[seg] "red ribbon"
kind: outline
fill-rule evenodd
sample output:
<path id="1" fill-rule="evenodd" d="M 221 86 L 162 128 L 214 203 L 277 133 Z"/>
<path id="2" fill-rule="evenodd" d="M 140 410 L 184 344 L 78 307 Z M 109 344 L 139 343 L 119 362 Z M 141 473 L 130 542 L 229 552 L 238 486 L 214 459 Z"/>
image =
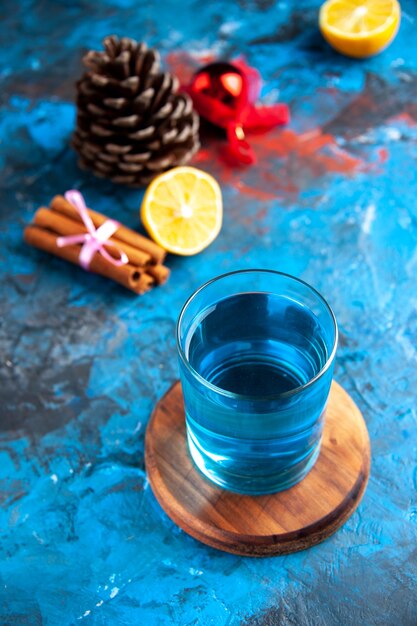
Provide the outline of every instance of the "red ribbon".
<path id="1" fill-rule="evenodd" d="M 256 157 L 246 137 L 246 133 L 255 132 L 264 132 L 278 125 L 288 124 L 290 117 L 288 106 L 281 103 L 273 105 L 257 105 L 256 102 L 259 97 L 262 83 L 260 74 L 256 69 L 251 67 L 242 59 L 238 59 L 232 62 L 215 62 L 204 67 L 195 74 L 190 84 L 184 88 L 191 97 L 195 108 L 202 117 L 226 130 L 231 155 L 240 163 L 251 164 L 256 161 Z"/>

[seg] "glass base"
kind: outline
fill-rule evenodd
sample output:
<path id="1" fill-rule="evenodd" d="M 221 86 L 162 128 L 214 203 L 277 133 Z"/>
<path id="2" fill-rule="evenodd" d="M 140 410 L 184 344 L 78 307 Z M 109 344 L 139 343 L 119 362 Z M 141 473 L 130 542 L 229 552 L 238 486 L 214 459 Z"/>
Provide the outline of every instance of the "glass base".
<path id="1" fill-rule="evenodd" d="M 321 440 L 308 455 L 285 469 L 275 473 L 256 477 L 238 474 L 225 467 L 220 465 L 218 460 L 214 460 L 204 453 L 196 444 L 193 437 L 187 428 L 188 450 L 193 461 L 198 470 L 210 481 L 226 490 L 245 495 L 264 495 L 276 493 L 291 488 L 305 478 L 316 462 L 320 452 Z"/>

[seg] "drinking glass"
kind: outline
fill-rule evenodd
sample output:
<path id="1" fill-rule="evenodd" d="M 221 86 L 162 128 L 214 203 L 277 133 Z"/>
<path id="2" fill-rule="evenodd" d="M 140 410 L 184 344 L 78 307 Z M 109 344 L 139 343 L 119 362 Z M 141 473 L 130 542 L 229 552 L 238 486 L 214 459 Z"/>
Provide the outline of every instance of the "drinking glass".
<path id="1" fill-rule="evenodd" d="M 199 288 L 186 302 L 180 314 L 177 326 L 177 342 L 181 380 L 185 407 L 188 447 L 195 465 L 208 479 L 228 490 L 253 495 L 271 493 L 289 488 L 301 480 L 313 466 L 319 454 L 327 401 L 331 385 L 338 333 L 335 316 L 324 298 L 312 287 L 296 277 L 270 270 L 243 270 L 219 276 Z"/>

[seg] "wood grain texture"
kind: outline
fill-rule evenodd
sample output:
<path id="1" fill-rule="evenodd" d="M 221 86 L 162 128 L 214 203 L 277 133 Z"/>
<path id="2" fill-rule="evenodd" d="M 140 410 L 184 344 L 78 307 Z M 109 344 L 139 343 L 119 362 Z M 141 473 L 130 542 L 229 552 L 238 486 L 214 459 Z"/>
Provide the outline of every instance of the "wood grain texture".
<path id="1" fill-rule="evenodd" d="M 177 381 L 156 406 L 147 429 L 145 457 L 147 472 L 154 494 L 169 517 L 186 532 L 198 540 L 215 548 L 240 555 L 253 556 L 279 555 L 302 550 L 322 541 L 337 530 L 349 517 L 359 504 L 367 484 L 370 468 L 370 447 L 367 429 L 361 413 L 351 398 L 337 383 L 333 382 L 329 399 L 320 456 L 312 470 L 302 482 L 288 490 L 276 494 L 260 496 L 247 496 L 225 491 L 208 481 L 193 464 L 187 450 L 184 409 L 181 387 Z"/>

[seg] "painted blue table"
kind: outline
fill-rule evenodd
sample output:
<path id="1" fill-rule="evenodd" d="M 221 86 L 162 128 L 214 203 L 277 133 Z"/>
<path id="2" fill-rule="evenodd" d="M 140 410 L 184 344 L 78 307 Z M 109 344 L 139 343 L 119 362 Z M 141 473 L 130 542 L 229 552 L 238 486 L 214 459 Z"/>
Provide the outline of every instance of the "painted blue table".
<path id="1" fill-rule="evenodd" d="M 416 8 L 412 0 L 404 1 L 402 27 L 394 44 L 380 56 L 364 62 L 348 60 L 332 52 L 316 31 L 318 2 L 276 2 L 269 0 L 146 3 L 129 0 L 38 2 L 5 0 L 2 5 L 1 123 L 1 201 L 0 432 L 0 624 L 5 625 L 212 625 L 221 626 L 330 625 L 411 625 L 417 623 L 417 509 L 416 404 L 417 372 L 417 177 L 417 77 Z M 352 395 L 365 415 L 372 441 L 372 473 L 361 507 L 336 535 L 307 552 L 259 560 L 228 555 L 202 546 L 179 530 L 161 511 L 147 483 L 143 462 L 144 430 L 155 403 L 177 377 L 174 330 L 177 313 L 188 294 L 204 281 L 224 271 L 255 266 L 274 268 L 303 277 L 327 296 L 339 319 L 341 337 L 335 376 Z M 225 207 L 224 229 L 214 244 L 195 258 L 169 258 L 172 275 L 168 284 L 139 299 L 109 282 L 23 245 L 22 230 L 37 207 L 69 188 L 81 188 L 91 206 L 137 228 L 141 195 L 81 173 L 68 143 L 74 123 L 73 84 L 81 70 L 80 56 L 112 32 L 145 40 L 161 50 L 168 66 L 183 77 L 206 58 L 244 54 L 265 76 L 264 100 L 289 102 L 293 116 L 290 128 L 253 139 L 259 163 L 250 169 L 232 169 L 220 161 L 221 136 L 208 139 L 193 163 L 213 173 L 221 183 Z"/>

